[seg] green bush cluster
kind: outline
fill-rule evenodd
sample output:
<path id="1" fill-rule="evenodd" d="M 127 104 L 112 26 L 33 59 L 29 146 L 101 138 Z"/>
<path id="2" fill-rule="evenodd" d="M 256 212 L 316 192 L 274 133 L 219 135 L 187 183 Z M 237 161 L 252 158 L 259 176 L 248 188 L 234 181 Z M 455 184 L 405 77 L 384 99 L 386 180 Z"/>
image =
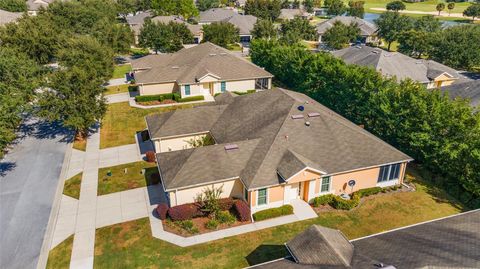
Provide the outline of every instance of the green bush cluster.
<path id="1" fill-rule="evenodd" d="M 232 224 L 236 221 L 236 217 L 233 215 L 228 211 L 220 211 L 216 216 L 216 218 L 219 222 L 220 223 L 224 224 L 225 223 L 230 225 L 231 224 Z"/>
<path id="2" fill-rule="evenodd" d="M 290 205 L 283 205 L 283 206 L 275 208 L 266 209 L 266 210 L 259 211 L 253 214 L 253 218 L 255 221 L 259 221 L 277 217 L 287 215 L 293 214 L 293 207 Z"/>
<path id="3" fill-rule="evenodd" d="M 370 188 L 362 189 L 356 192 L 357 193 L 361 196 L 359 197 L 365 197 L 376 194 L 382 191 L 382 188 L 380 187 L 374 187 Z"/>
<path id="4" fill-rule="evenodd" d="M 339 196 L 334 196 L 332 201 L 330 203 L 331 206 L 336 209 L 347 210 L 349 210 L 354 208 L 359 205 L 360 199 L 360 195 L 356 193 L 353 193 L 351 196 L 350 200 L 346 200 L 342 198 Z"/>
<path id="5" fill-rule="evenodd" d="M 182 98 L 177 99 L 174 101 L 181 102 L 185 102 L 200 101 L 204 100 L 204 96 L 202 95 L 198 95 L 200 96 L 194 96 Z"/>
<path id="6" fill-rule="evenodd" d="M 179 100 L 180 98 L 180 96 L 176 93 L 168 93 L 166 94 L 151 95 L 137 96 L 135 97 L 135 101 L 138 102 L 145 102 L 156 101 L 160 101 L 160 102 L 168 99 L 171 100 L 175 100 L 175 98 L 177 95 Z"/>
<path id="7" fill-rule="evenodd" d="M 176 221 L 175 224 L 179 226 L 179 227 L 192 234 L 195 234 L 199 232 L 198 228 L 196 227 L 195 226 L 192 220 L 186 220 L 182 221 Z"/>
<path id="8" fill-rule="evenodd" d="M 205 227 L 208 229 L 214 230 L 217 229 L 218 225 L 219 225 L 219 221 L 218 221 L 215 219 L 210 219 L 205 223 Z"/>
<path id="9" fill-rule="evenodd" d="M 325 205 L 329 204 L 333 201 L 334 197 L 334 195 L 332 194 L 325 194 L 327 195 L 322 195 L 313 199 L 312 204 L 314 207 L 318 207 L 321 205 Z"/>

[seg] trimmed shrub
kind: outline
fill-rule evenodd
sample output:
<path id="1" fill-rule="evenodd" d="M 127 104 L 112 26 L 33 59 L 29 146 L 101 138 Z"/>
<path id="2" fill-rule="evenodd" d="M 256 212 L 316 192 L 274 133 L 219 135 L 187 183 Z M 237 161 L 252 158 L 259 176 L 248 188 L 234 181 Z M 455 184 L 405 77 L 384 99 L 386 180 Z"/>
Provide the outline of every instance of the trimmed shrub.
<path id="1" fill-rule="evenodd" d="M 232 92 L 238 95 L 244 95 L 248 93 L 246 92 L 234 91 Z"/>
<path id="2" fill-rule="evenodd" d="M 219 222 L 218 221 L 214 219 L 212 219 L 208 220 L 205 224 L 205 228 L 213 230 L 218 228 Z"/>
<path id="3" fill-rule="evenodd" d="M 376 194 L 381 192 L 382 190 L 382 188 L 380 187 L 374 187 L 370 188 L 362 189 L 356 192 L 361 197 L 368 197 L 368 196 Z"/>
<path id="4" fill-rule="evenodd" d="M 250 93 L 254 93 L 257 91 L 254 89 L 250 90 L 247 90 L 247 93 L 250 94 Z"/>
<path id="5" fill-rule="evenodd" d="M 178 226 L 190 233 L 193 234 L 195 234 L 199 232 L 198 228 L 196 227 L 195 227 L 194 223 L 190 220 L 183 220 L 185 221 L 180 221 L 176 222 Z"/>
<path id="6" fill-rule="evenodd" d="M 169 93 L 165 94 L 151 95 L 137 96 L 135 97 L 135 101 L 138 102 L 142 102 L 161 101 L 159 102 L 166 100 L 173 100 L 177 101 L 178 100 L 174 99 L 175 95 L 174 93 Z M 179 96 L 178 93 L 177 95 Z"/>
<path id="7" fill-rule="evenodd" d="M 233 224 L 237 218 L 233 215 L 228 211 L 221 211 L 216 215 L 216 219 L 221 223 Z"/>
<path id="8" fill-rule="evenodd" d="M 235 201 L 231 198 L 230 197 L 226 198 L 223 198 L 218 200 L 219 204 L 220 210 L 228 210 L 232 209 L 234 202 Z"/>
<path id="9" fill-rule="evenodd" d="M 158 213 L 159 217 L 161 220 L 165 220 L 167 216 L 168 209 L 169 209 L 168 205 L 164 203 L 159 203 L 156 208 L 156 212 Z"/>
<path id="10" fill-rule="evenodd" d="M 180 205 L 172 207 L 168 209 L 168 216 L 174 221 L 180 221 L 189 220 L 195 217 L 201 216 L 203 215 L 199 209 L 198 205 L 192 204 L 182 204 L 184 205 Z"/>
<path id="11" fill-rule="evenodd" d="M 287 215 L 293 214 L 293 207 L 290 205 L 283 205 L 283 206 L 275 208 L 266 209 L 266 210 L 259 211 L 253 214 L 253 218 L 255 221 L 259 221 L 277 217 Z"/>
<path id="12" fill-rule="evenodd" d="M 180 102 L 185 102 L 200 101 L 204 100 L 204 96 L 202 95 L 198 96 L 193 96 L 189 97 L 181 98 L 175 101 Z"/>
<path id="13" fill-rule="evenodd" d="M 357 206 L 359 206 L 358 205 L 360 201 L 360 195 L 356 193 L 353 193 L 350 200 L 346 200 L 342 198 L 339 196 L 334 196 L 332 202 L 329 204 L 336 209 L 347 210 L 349 210 Z"/>
<path id="14" fill-rule="evenodd" d="M 181 98 L 180 94 L 176 93 L 173 93 L 173 100 L 177 102 L 179 102 L 179 101 Z"/>
<path id="15" fill-rule="evenodd" d="M 250 220 L 250 215 L 251 215 L 249 206 L 248 205 L 245 201 L 241 200 L 236 200 L 233 205 L 233 209 L 234 209 L 238 219 L 241 221 L 246 221 Z"/>
<path id="16" fill-rule="evenodd" d="M 327 194 L 325 195 L 324 195 L 317 197 L 314 198 L 312 204 L 315 207 L 320 207 L 318 206 L 323 205 L 330 204 L 334 198 L 334 195 L 332 194 Z"/>
<path id="17" fill-rule="evenodd" d="M 153 151 L 148 151 L 147 150 L 146 155 L 147 162 L 150 162 L 151 163 L 156 161 L 155 152 Z"/>

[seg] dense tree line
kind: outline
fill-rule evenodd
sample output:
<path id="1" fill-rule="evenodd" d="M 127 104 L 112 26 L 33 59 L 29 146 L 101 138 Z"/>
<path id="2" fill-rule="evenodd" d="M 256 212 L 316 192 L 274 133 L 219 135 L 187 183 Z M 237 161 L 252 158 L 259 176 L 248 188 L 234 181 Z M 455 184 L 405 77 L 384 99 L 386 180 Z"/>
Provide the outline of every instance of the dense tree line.
<path id="1" fill-rule="evenodd" d="M 452 101 L 437 90 L 431 91 L 421 85 L 410 80 L 406 80 L 399 83 L 393 78 L 385 78 L 373 69 L 359 66 L 349 65 L 327 53 L 309 53 L 303 46 L 282 44 L 275 40 L 255 40 L 250 47 L 252 61 L 272 73 L 285 86 L 308 95 L 334 110 L 357 124 L 362 124 L 369 131 L 406 153 L 438 175 L 437 180 L 444 178 L 441 182 L 446 185 L 449 191 L 471 206 L 480 207 L 480 115 L 473 110 L 465 100 Z"/>
<path id="2" fill-rule="evenodd" d="M 25 0 L 1 0 L 0 3 L 0 9 L 3 10 L 11 12 L 23 12 L 27 11 L 27 5 Z"/>
<path id="3" fill-rule="evenodd" d="M 245 4 L 245 14 L 255 16 L 262 19 L 275 21 L 280 15 L 282 6 L 282 2 L 279 0 L 247 0 Z"/>
<path id="4" fill-rule="evenodd" d="M 14 137 L 15 128 L 19 124 L 23 112 L 33 112 L 40 117 L 53 121 L 60 121 L 63 125 L 85 135 L 90 126 L 104 116 L 106 105 L 102 96 L 103 90 L 102 86 L 112 75 L 114 54 L 128 51 L 133 41 L 133 34 L 128 27 L 118 23 L 117 14 L 119 7 L 113 0 L 84 0 L 82 1 L 54 1 L 46 10 L 42 10 L 35 16 L 26 16 L 13 23 L 0 27 L 0 43 L 2 44 L 0 54 L 0 112 L 2 119 L 0 125 L 0 148 L 4 148 Z M 53 69 L 45 64 L 58 63 L 59 68 Z"/>

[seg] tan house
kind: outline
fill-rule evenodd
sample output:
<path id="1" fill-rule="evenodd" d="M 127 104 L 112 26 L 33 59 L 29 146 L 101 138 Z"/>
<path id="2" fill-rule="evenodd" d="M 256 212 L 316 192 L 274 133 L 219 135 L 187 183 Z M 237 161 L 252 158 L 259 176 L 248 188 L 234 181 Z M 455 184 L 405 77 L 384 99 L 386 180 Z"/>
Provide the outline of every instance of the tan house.
<path id="1" fill-rule="evenodd" d="M 360 18 L 351 16 L 336 16 L 330 19 L 319 23 L 316 27 L 319 38 L 318 41 L 322 44 L 322 37 L 328 30 L 334 26 L 335 22 L 340 22 L 346 25 L 356 24 L 360 31 L 360 42 L 365 43 L 378 43 L 379 40 L 376 34 L 378 27 L 374 24 Z"/>
<path id="2" fill-rule="evenodd" d="M 167 195 L 171 206 L 194 202 L 195 197 L 206 188 L 214 186 L 223 188 L 223 197 L 233 197 L 247 200 L 253 212 L 268 208 L 281 206 L 299 199 L 307 202 L 318 196 L 331 193 L 337 195 L 375 186 L 386 187 L 402 183 L 407 163 L 413 159 L 305 95 L 281 89 L 274 89 L 238 96 L 228 93 L 217 96 L 215 105 L 204 106 L 148 116 L 146 120 L 149 133 L 157 154 L 157 161 L 163 187 Z M 200 139 L 208 135 L 214 141 L 214 145 L 199 147 L 192 147 L 192 141 Z M 350 180 L 355 182 L 353 188 L 347 184 Z"/>
<path id="3" fill-rule="evenodd" d="M 347 64 L 354 64 L 371 67 L 387 77 L 396 77 L 399 81 L 408 78 L 423 84 L 429 89 L 434 88 L 438 88 L 450 85 L 460 77 L 456 70 L 432 60 L 416 59 L 397 52 L 389 52 L 382 49 L 366 46 L 353 46 L 347 48 L 332 52 L 333 55 L 344 60 Z"/>
<path id="4" fill-rule="evenodd" d="M 0 26 L 2 26 L 8 23 L 14 22 L 21 18 L 23 14 L 21 13 L 15 12 L 11 12 L 0 9 Z"/>
<path id="5" fill-rule="evenodd" d="M 175 53 L 167 54 L 149 55 L 132 61 L 132 66 L 134 70 L 135 81 L 139 86 L 139 91 L 140 95 L 148 95 L 163 94 L 177 92 L 183 97 L 204 95 L 205 97 L 210 96 L 227 91 L 247 92 L 249 90 L 263 90 L 271 88 L 271 81 L 272 75 L 263 69 L 246 60 L 233 54 L 227 50 L 211 43 L 207 42 L 194 47 L 183 49 Z"/>
<path id="6" fill-rule="evenodd" d="M 231 24 L 235 26 L 239 31 L 239 41 L 242 43 L 247 43 L 251 41 L 252 37 L 251 31 L 253 30 L 254 26 L 257 21 L 257 17 L 251 15 L 247 15 L 239 14 L 235 9 L 227 8 L 213 8 L 199 13 L 198 20 L 199 25 L 210 24 L 216 22 L 226 22 Z"/>

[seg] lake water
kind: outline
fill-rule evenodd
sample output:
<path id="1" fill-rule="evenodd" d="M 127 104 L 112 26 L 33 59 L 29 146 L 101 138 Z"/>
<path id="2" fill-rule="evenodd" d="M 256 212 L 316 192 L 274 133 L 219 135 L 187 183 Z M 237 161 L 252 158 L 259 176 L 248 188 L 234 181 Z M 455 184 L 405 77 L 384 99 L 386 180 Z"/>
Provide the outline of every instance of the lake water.
<path id="1" fill-rule="evenodd" d="M 366 22 L 374 23 L 374 20 L 378 18 L 380 15 L 381 14 L 373 13 L 365 13 L 364 16 L 364 20 L 368 21 Z M 442 22 L 443 27 L 448 27 L 462 24 L 465 24 L 460 22 L 454 21 L 450 21 L 440 20 L 440 22 Z"/>

